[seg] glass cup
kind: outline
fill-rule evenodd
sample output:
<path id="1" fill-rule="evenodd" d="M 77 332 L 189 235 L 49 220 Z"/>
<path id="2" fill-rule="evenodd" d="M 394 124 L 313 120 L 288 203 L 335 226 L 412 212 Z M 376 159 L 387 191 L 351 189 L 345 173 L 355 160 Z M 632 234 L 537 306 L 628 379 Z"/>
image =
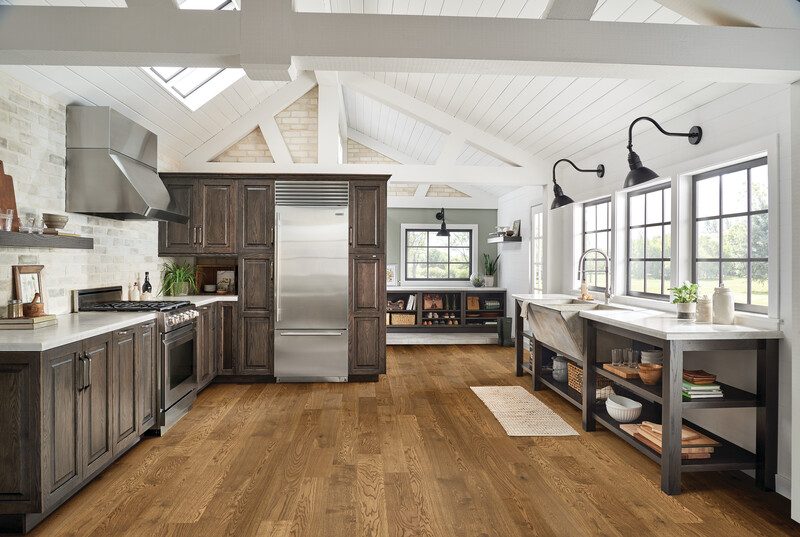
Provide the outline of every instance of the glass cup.
<path id="1" fill-rule="evenodd" d="M 0 228 L 5 231 L 11 231 L 13 220 L 14 211 L 11 209 L 6 210 L 0 210 Z"/>
<path id="2" fill-rule="evenodd" d="M 623 359 L 623 349 L 612 349 L 612 366 L 618 366 L 622 365 Z"/>

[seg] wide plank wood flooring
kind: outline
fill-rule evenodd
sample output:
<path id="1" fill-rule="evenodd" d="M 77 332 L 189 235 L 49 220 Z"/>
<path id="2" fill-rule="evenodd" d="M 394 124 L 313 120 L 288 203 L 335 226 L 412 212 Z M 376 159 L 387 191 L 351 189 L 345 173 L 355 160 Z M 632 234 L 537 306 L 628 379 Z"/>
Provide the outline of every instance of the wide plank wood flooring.
<path id="1" fill-rule="evenodd" d="M 489 346 L 389 347 L 388 374 L 376 384 L 254 385 L 214 384 L 200 394 L 193 410 L 163 438 L 146 438 L 31 533 L 36 536 L 304 536 L 346 537 L 365 536 L 497 537 L 534 536 L 723 536 L 728 537 L 800 535 L 800 526 L 789 520 L 789 502 L 776 494 L 757 491 L 752 480 L 740 472 L 687 474 L 683 479 L 684 494 L 672 498 L 659 492 L 659 467 L 600 427 L 596 433 L 582 433 L 579 412 L 549 390 L 536 395 L 581 433 L 580 437 L 510 438 L 468 386 L 530 384 L 530 377 L 515 378 L 512 371 L 513 350 Z"/>

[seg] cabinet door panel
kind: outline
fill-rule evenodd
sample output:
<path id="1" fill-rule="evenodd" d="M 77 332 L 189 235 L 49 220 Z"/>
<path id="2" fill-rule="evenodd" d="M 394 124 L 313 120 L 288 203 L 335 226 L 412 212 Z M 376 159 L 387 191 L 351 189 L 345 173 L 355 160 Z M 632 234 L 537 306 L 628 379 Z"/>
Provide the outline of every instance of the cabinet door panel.
<path id="1" fill-rule="evenodd" d="M 196 224 L 195 213 L 196 186 L 194 181 L 188 180 L 166 180 L 165 185 L 172 194 L 181 209 L 189 218 L 188 223 L 164 222 L 159 222 L 159 253 L 164 254 L 171 254 L 194 253 L 197 249 L 195 229 Z"/>
<path id="2" fill-rule="evenodd" d="M 202 388 L 212 380 L 216 373 L 215 358 L 216 352 L 216 342 L 214 310 L 213 306 L 202 306 L 198 307 L 199 312 L 198 325 L 198 349 L 199 353 L 198 360 L 198 387 Z"/>
<path id="3" fill-rule="evenodd" d="M 351 287 L 350 300 L 351 312 L 355 314 L 364 314 L 379 315 L 385 312 L 386 297 L 385 286 L 386 279 L 385 274 L 385 261 L 383 256 L 372 256 L 368 257 L 359 257 L 351 258 Z"/>
<path id="4" fill-rule="evenodd" d="M 238 304 L 235 302 L 220 302 L 218 310 L 217 337 L 218 338 L 219 374 L 232 374 L 237 365 L 238 360 L 237 356 L 238 340 L 239 336 L 238 331 Z"/>
<path id="5" fill-rule="evenodd" d="M 385 253 L 386 219 L 386 184 L 382 181 L 351 183 L 350 198 L 351 242 L 351 252 L 356 253 Z"/>
<path id="6" fill-rule="evenodd" d="M 273 181 L 247 181 L 239 185 L 239 209 L 241 216 L 239 220 L 239 252 L 244 253 L 248 252 L 255 253 L 270 251 L 273 246 L 273 227 L 274 223 L 273 210 Z"/>
<path id="7" fill-rule="evenodd" d="M 270 310 L 271 296 L 272 257 L 250 257 L 240 260 L 240 280 L 239 299 L 243 313 L 266 313 Z"/>
<path id="8" fill-rule="evenodd" d="M 52 504 L 79 485 L 82 475 L 82 461 L 80 447 L 80 398 L 85 382 L 82 355 L 83 348 L 80 343 L 59 348 L 45 353 L 43 363 L 43 402 L 42 431 L 43 467 L 42 472 L 44 500 L 45 506 Z"/>
<path id="9" fill-rule="evenodd" d="M 2 412 L 0 412 L 0 479 L 0 502 L 13 502 L 21 508 L 34 512 L 42 505 L 38 499 L 38 480 L 40 461 L 36 455 L 38 451 L 39 427 L 40 415 L 30 409 L 38 408 L 39 394 L 39 371 L 40 355 L 36 353 L 1 353 L 0 358 L 0 392 Z"/>
<path id="10" fill-rule="evenodd" d="M 201 219 L 198 240 L 200 244 L 199 253 L 235 253 L 235 225 L 234 202 L 235 183 L 231 181 L 220 181 L 214 180 L 201 182 Z"/>
<path id="11" fill-rule="evenodd" d="M 157 411 L 157 389 L 156 389 L 158 345 L 156 337 L 156 327 L 155 322 L 148 322 L 139 326 L 140 377 L 139 388 L 140 389 L 139 400 L 140 407 L 139 414 L 139 427 L 138 434 L 142 434 L 154 425 Z"/>
<path id="12" fill-rule="evenodd" d="M 273 361 L 271 340 L 270 319 L 263 316 L 251 317 L 242 317 L 241 358 L 242 366 L 240 374 L 253 374 L 268 375 L 272 374 L 272 367 Z"/>
<path id="13" fill-rule="evenodd" d="M 131 329 L 114 332 L 113 343 L 113 444 L 115 454 L 128 447 L 138 438 L 137 431 L 138 416 L 137 399 L 138 366 L 136 345 L 137 339 L 136 329 Z"/>
<path id="14" fill-rule="evenodd" d="M 110 358 L 110 339 L 107 334 L 86 341 L 84 354 L 88 387 L 84 389 L 82 394 L 83 404 L 83 412 L 82 421 L 84 429 L 83 442 L 84 464 L 84 477 L 88 476 L 108 462 L 112 455 L 111 433 L 112 427 L 111 405 L 112 395 L 112 374 Z"/>
<path id="15" fill-rule="evenodd" d="M 350 330 L 350 374 L 370 374 L 385 373 L 385 320 L 381 317 L 351 317 Z"/>

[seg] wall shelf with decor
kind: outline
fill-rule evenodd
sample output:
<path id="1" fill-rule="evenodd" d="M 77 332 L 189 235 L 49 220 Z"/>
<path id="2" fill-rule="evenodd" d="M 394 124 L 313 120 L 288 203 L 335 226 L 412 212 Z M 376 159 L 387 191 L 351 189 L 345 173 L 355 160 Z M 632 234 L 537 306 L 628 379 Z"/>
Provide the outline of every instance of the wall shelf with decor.
<path id="1" fill-rule="evenodd" d="M 476 288 L 468 291 L 463 288 L 449 289 L 444 287 L 427 289 L 394 287 L 387 291 L 387 302 L 391 305 L 386 314 L 387 333 L 496 333 L 498 319 L 505 317 L 505 288 Z M 398 309 L 401 300 L 403 309 Z"/>
<path id="2" fill-rule="evenodd" d="M 0 231 L 0 247 L 53 248 L 76 249 L 93 249 L 94 242 L 92 238 L 84 237 L 78 237 L 25 233 L 9 231 Z"/>
<path id="3" fill-rule="evenodd" d="M 506 236 L 488 237 L 487 242 L 491 244 L 494 243 L 517 242 L 522 242 L 522 237 L 518 235 L 512 236 L 504 235 Z"/>

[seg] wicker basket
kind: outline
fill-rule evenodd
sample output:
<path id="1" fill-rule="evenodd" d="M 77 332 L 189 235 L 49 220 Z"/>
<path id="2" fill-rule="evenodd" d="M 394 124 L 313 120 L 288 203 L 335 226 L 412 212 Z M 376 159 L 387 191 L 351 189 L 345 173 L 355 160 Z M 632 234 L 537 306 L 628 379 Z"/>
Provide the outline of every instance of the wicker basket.
<path id="1" fill-rule="evenodd" d="M 412 313 L 391 313 L 391 325 L 414 325 L 416 322 L 416 314 Z"/>
<path id="2" fill-rule="evenodd" d="M 583 379 L 583 369 L 569 361 L 567 365 L 568 371 L 568 384 L 570 388 L 582 393 Z M 613 381 L 601 375 L 596 375 L 596 388 L 600 389 L 607 386 L 613 385 Z"/>

